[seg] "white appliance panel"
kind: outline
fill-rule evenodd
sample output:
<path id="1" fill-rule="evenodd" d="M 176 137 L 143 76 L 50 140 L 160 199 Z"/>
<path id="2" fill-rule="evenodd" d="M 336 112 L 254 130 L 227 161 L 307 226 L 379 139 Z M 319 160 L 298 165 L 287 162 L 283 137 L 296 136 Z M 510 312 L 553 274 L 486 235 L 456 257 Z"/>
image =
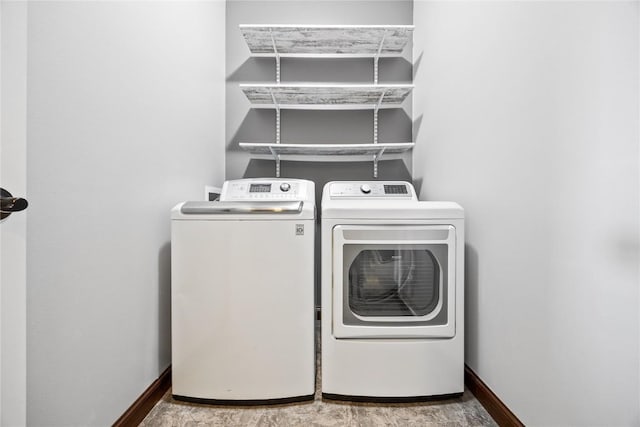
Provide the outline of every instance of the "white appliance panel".
<path id="1" fill-rule="evenodd" d="M 325 185 L 322 197 L 321 250 L 322 358 L 322 394 L 327 399 L 418 399 L 461 394 L 464 390 L 464 210 L 458 204 L 451 202 L 424 201 L 375 195 L 379 191 L 372 188 L 363 197 L 357 193 L 366 182 L 330 182 Z M 379 312 L 361 310 L 361 306 L 349 304 L 349 310 L 356 310 L 364 316 L 352 316 L 345 308 L 345 282 L 375 284 L 376 274 L 362 276 L 366 262 L 360 262 L 359 252 L 380 250 L 379 259 L 371 264 L 399 256 L 404 259 L 406 251 L 389 255 L 387 248 L 405 246 L 409 252 L 415 248 L 432 250 L 435 259 L 443 260 L 442 244 L 446 247 L 446 267 L 440 262 L 440 272 L 447 272 L 445 292 L 447 299 L 442 306 L 414 312 L 424 316 L 421 322 L 407 323 L 397 311 L 382 320 Z M 383 288 L 394 282 L 387 267 L 383 267 L 381 287 L 364 288 L 366 292 Z M 361 275 L 361 281 L 351 278 L 348 274 Z M 347 265 L 357 265 L 355 270 L 347 272 Z M 441 312 L 430 318 L 429 310 Z M 446 321 L 438 320 L 446 310 Z M 362 300 L 361 295 L 353 293 Z"/>
<path id="2" fill-rule="evenodd" d="M 345 181 L 341 182 L 334 182 L 329 188 L 329 197 L 333 199 L 351 199 L 362 200 L 373 199 L 396 200 L 418 200 L 413 186 L 407 182 L 399 181 L 392 181 L 380 182 L 376 181 L 358 182 L 352 182 Z"/>
<path id="3" fill-rule="evenodd" d="M 297 200 L 308 200 L 312 195 L 313 187 L 309 181 L 295 179 L 281 178 L 263 178 L 255 179 L 251 178 L 228 181 L 224 183 L 220 199 L 222 201 L 274 201 Z"/>
<path id="4" fill-rule="evenodd" d="M 274 399 L 313 394 L 315 377 L 313 284 L 314 280 L 314 221 L 201 220 L 197 221 L 174 221 L 172 231 L 172 334 L 173 394 L 203 399 L 234 400 L 253 400 Z M 296 227 L 302 223 L 308 232 L 302 235 L 296 233 Z"/>

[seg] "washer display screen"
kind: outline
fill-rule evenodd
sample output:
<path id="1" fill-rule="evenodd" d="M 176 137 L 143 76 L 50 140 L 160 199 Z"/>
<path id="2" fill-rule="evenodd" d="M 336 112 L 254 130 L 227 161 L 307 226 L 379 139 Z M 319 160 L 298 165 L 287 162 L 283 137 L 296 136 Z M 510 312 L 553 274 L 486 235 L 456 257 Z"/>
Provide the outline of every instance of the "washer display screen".
<path id="1" fill-rule="evenodd" d="M 267 193 L 271 192 L 271 185 L 270 183 L 268 184 L 251 184 L 250 187 L 249 192 L 252 193 Z"/>

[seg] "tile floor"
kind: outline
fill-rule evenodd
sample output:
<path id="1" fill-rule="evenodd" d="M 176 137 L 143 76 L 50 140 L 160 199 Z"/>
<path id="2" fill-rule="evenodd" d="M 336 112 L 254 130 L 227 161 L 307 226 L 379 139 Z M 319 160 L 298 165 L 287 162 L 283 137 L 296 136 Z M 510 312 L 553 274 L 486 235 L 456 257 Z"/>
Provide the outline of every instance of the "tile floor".
<path id="1" fill-rule="evenodd" d="M 219 426 L 230 427 L 239 426 L 274 427 L 305 426 L 366 427 L 389 426 L 405 427 L 416 426 L 450 427 L 467 426 L 498 426 L 495 422 L 473 395 L 467 390 L 458 398 L 427 402 L 390 404 L 346 402 L 322 400 L 320 387 L 321 381 L 321 370 L 319 353 L 316 357 L 317 371 L 315 401 L 290 404 L 257 406 L 221 406 L 196 404 L 177 401 L 172 398 L 170 389 L 141 423 L 140 427 L 192 427 Z M 317 333 L 317 345 L 319 349 L 319 334 Z"/>
<path id="2" fill-rule="evenodd" d="M 318 393 L 314 402 L 281 405 L 249 407 L 211 406 L 179 402 L 172 399 L 169 391 L 153 409 L 140 425 L 145 427 L 212 426 L 306 426 L 356 426 L 360 427 L 389 426 L 407 427 L 412 426 L 498 426 L 470 392 L 466 391 L 461 398 L 423 403 L 397 404 L 347 403 L 320 400 Z"/>

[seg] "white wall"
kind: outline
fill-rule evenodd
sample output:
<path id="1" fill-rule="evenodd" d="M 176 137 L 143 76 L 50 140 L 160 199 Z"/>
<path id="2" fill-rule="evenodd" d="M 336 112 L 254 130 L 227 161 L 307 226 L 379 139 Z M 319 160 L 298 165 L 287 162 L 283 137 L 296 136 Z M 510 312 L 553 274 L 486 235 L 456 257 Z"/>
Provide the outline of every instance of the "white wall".
<path id="1" fill-rule="evenodd" d="M 10 216 L 0 222 L 0 426 L 19 426 L 26 424 L 26 236 L 26 221 L 28 210 Z M 26 197 L 26 103 L 27 35 L 27 6 L 25 2 L 0 2 L 0 186 L 18 197 Z"/>
<path id="2" fill-rule="evenodd" d="M 28 221 L 28 308 L 27 415 L 29 425 L 111 425 L 170 363 L 170 207 L 182 200 L 203 198 L 204 184 L 220 184 L 224 176 L 224 3 L 219 1 L 189 2 L 46 2 L 29 2 L 28 17 L 28 189 L 31 202 Z"/>
<path id="3" fill-rule="evenodd" d="M 414 154 L 414 170 L 423 198 L 458 200 L 467 210 L 466 314 L 466 362 L 526 425 L 639 425 L 639 334 L 638 255 L 639 243 L 638 2 L 448 2 L 416 1 L 414 7 L 414 45 L 415 77 L 414 108 L 416 148 Z"/>

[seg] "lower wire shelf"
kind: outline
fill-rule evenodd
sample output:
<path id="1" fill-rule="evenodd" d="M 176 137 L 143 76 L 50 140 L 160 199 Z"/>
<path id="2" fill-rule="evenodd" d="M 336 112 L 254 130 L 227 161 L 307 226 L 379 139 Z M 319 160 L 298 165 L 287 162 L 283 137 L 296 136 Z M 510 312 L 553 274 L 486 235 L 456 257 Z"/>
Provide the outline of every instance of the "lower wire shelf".
<path id="1" fill-rule="evenodd" d="M 386 153 L 398 153 L 407 151 L 411 149 L 416 145 L 412 142 L 404 143 L 378 143 L 356 144 L 309 144 L 269 143 L 257 143 L 239 142 L 241 148 L 253 154 L 264 155 L 264 154 L 293 155 L 361 155 L 374 154 L 379 153 L 382 149 Z"/>
<path id="2" fill-rule="evenodd" d="M 383 154 L 390 154 L 406 152 L 414 147 L 415 143 L 411 142 L 399 143 L 376 143 L 354 144 L 300 144 L 278 143 L 256 143 L 240 142 L 238 146 L 254 155 L 264 156 L 265 155 L 272 156 L 276 164 L 276 177 L 280 177 L 280 164 L 281 156 L 286 156 L 287 159 L 296 160 L 297 159 L 288 156 L 357 156 L 370 155 L 374 165 L 373 176 L 377 179 L 378 163 Z"/>

